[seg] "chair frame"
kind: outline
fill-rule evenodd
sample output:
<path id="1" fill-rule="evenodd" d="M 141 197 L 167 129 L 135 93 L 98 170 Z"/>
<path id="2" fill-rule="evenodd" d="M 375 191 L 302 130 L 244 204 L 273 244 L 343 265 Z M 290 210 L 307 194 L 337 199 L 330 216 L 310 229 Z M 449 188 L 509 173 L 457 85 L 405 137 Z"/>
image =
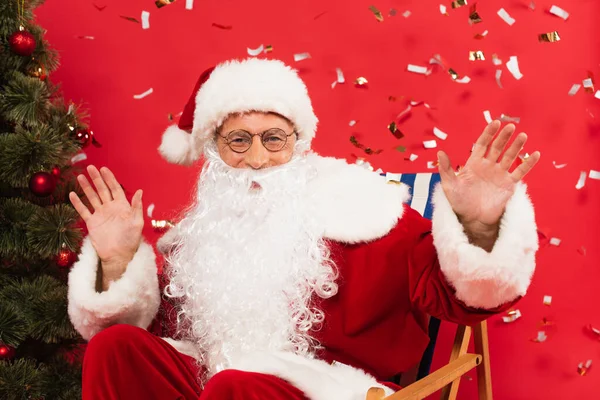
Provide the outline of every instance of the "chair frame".
<path id="1" fill-rule="evenodd" d="M 456 400 L 461 377 L 476 367 L 477 372 L 478 390 L 479 400 L 492 400 L 491 371 L 490 367 L 489 346 L 486 320 L 472 326 L 458 325 L 449 363 L 436 371 L 391 395 L 386 398 L 383 388 L 370 388 L 367 394 L 366 400 L 420 400 L 442 389 L 441 400 Z M 467 353 L 471 335 L 474 339 L 475 354 Z"/>

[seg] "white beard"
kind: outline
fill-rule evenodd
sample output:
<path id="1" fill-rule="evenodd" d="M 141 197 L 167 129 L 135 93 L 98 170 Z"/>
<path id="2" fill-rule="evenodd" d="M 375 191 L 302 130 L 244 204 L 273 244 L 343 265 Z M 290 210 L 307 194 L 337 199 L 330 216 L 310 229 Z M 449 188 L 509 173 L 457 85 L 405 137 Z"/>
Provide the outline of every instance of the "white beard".
<path id="1" fill-rule="evenodd" d="M 285 165 L 259 171 L 229 168 L 214 151 L 208 151 L 206 162 L 201 174 L 195 202 L 179 225 L 179 235 L 175 242 L 173 252 L 167 257 L 170 279 L 167 295 L 181 299 L 181 308 L 178 314 L 178 327 L 183 338 L 194 341 L 200 353 L 206 379 L 231 365 L 232 360 L 242 355 L 258 351 L 288 351 L 311 357 L 318 343 L 311 335 L 323 322 L 324 315 L 317 307 L 314 294 L 321 298 L 327 298 L 337 294 L 337 272 L 322 237 L 323 230 L 311 210 L 315 202 L 306 195 L 306 185 L 314 176 L 314 171 L 303 156 L 297 156 Z M 260 184 L 260 189 L 253 189 L 253 182 Z"/>

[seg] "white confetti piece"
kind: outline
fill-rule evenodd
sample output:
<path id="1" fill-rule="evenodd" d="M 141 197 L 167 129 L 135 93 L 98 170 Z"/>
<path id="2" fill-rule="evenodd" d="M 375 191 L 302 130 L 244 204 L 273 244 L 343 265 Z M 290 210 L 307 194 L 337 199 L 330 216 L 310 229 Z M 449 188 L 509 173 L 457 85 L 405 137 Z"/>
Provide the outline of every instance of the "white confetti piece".
<path id="1" fill-rule="evenodd" d="M 402 14 L 403 16 L 403 17 L 407 18 L 411 15 L 411 11 L 408 10 L 406 11 Z"/>
<path id="2" fill-rule="evenodd" d="M 561 242 L 561 239 L 553 237 L 549 241 L 550 244 L 554 246 L 559 246 Z"/>
<path id="3" fill-rule="evenodd" d="M 511 26 L 515 23 L 515 19 L 514 19 L 509 15 L 507 11 L 502 8 L 496 13 L 507 23 L 507 24 Z"/>
<path id="4" fill-rule="evenodd" d="M 491 114 L 489 110 L 485 110 L 483 113 L 485 119 L 488 124 L 492 122 L 493 120 L 491 116 Z"/>
<path id="5" fill-rule="evenodd" d="M 565 164 L 558 164 L 554 161 L 553 160 L 553 164 L 556 169 L 561 169 L 567 166 L 566 162 Z"/>
<path id="6" fill-rule="evenodd" d="M 147 11 L 142 11 L 141 17 L 142 29 L 149 29 L 150 25 L 149 20 L 150 13 Z"/>
<path id="7" fill-rule="evenodd" d="M 337 86 L 337 80 L 335 81 L 333 81 L 331 85 L 331 87 L 332 89 L 335 88 L 336 84 Z"/>
<path id="8" fill-rule="evenodd" d="M 427 141 L 423 141 L 423 144 L 426 149 L 430 149 L 435 148 L 437 147 L 437 143 L 436 140 L 429 140 Z"/>
<path id="9" fill-rule="evenodd" d="M 357 121 L 356 120 L 352 120 L 349 122 L 349 126 L 351 126 L 351 127 L 355 125 Z"/>
<path id="10" fill-rule="evenodd" d="M 142 99 L 153 93 L 153 88 L 151 88 L 146 91 L 140 94 L 134 95 L 133 98 L 136 99 Z"/>
<path id="11" fill-rule="evenodd" d="M 441 4 L 440 3 L 439 9 L 441 14 L 447 14 L 447 7 L 445 5 Z"/>
<path id="12" fill-rule="evenodd" d="M 550 13 L 559 17 L 565 20 L 567 20 L 569 16 L 569 13 L 566 11 L 555 5 L 553 5 L 550 9 L 549 11 Z"/>
<path id="13" fill-rule="evenodd" d="M 466 76 L 463 77 L 459 79 L 456 79 L 455 82 L 465 84 L 470 82 L 471 81 L 470 77 Z"/>
<path id="14" fill-rule="evenodd" d="M 440 139 L 442 140 L 446 140 L 447 136 L 448 136 L 447 133 L 446 133 L 442 131 L 436 127 L 434 127 L 433 130 L 434 135 Z"/>
<path id="15" fill-rule="evenodd" d="M 543 304 L 547 306 L 550 306 L 552 302 L 552 296 L 546 295 L 543 298 Z"/>
<path id="16" fill-rule="evenodd" d="M 152 218 L 152 215 L 155 208 L 155 204 L 153 203 L 147 207 L 147 214 L 148 218 Z"/>
<path id="17" fill-rule="evenodd" d="M 495 78 L 498 86 L 502 89 L 503 87 L 501 81 L 502 70 L 501 69 L 497 69 L 495 74 Z"/>
<path id="18" fill-rule="evenodd" d="M 415 154 L 411 154 L 409 157 L 409 159 L 411 162 L 416 160 L 418 157 L 419 156 Z"/>
<path id="19" fill-rule="evenodd" d="M 507 122 L 520 123 L 520 117 L 512 117 L 504 114 L 500 114 L 502 115 L 498 118 L 501 122 Z"/>
<path id="20" fill-rule="evenodd" d="M 403 174 L 397 173 L 391 173 L 387 172 L 385 177 L 386 179 L 386 183 L 393 182 L 401 182 L 401 175 Z"/>
<path id="21" fill-rule="evenodd" d="M 376 174 L 381 175 L 383 172 L 384 171 L 380 168 L 379 168 L 375 171 L 374 171 Z"/>
<path id="22" fill-rule="evenodd" d="M 338 83 L 345 83 L 345 78 L 343 72 L 341 68 L 336 68 L 337 80 Z"/>
<path id="23" fill-rule="evenodd" d="M 530 1 L 529 7 L 531 10 L 535 10 L 536 5 L 535 5 L 534 1 Z"/>
<path id="24" fill-rule="evenodd" d="M 188 10 L 192 10 L 193 8 L 193 6 L 194 0 L 186 0 L 186 2 L 185 9 Z"/>
<path id="25" fill-rule="evenodd" d="M 503 316 L 502 318 L 504 323 L 509 323 L 513 322 L 522 317 L 522 315 L 519 309 L 516 310 L 512 311 L 510 311 L 508 316 Z"/>
<path id="26" fill-rule="evenodd" d="M 91 40 L 95 40 L 95 37 L 93 36 L 78 36 L 76 37 L 80 39 Z"/>
<path id="27" fill-rule="evenodd" d="M 585 186 L 585 182 L 586 178 L 587 175 L 585 171 L 581 171 L 580 174 L 580 176 L 576 185 L 576 189 L 579 190 Z"/>
<path id="28" fill-rule="evenodd" d="M 600 90 L 596 91 L 596 92 L 594 97 L 598 99 L 600 99 Z"/>
<path id="29" fill-rule="evenodd" d="M 83 152 L 76 155 L 71 158 L 71 163 L 74 164 L 76 163 L 87 159 L 87 155 Z"/>
<path id="30" fill-rule="evenodd" d="M 579 84 L 573 84 L 571 88 L 568 93 L 569 96 L 573 96 L 578 92 L 581 87 L 581 85 Z"/>
<path id="31" fill-rule="evenodd" d="M 538 333 L 536 339 L 533 340 L 536 342 L 537 342 L 541 343 L 546 341 L 547 337 L 546 333 L 543 331 L 538 331 Z"/>
<path id="32" fill-rule="evenodd" d="M 509 60 L 506 64 L 507 67 L 513 76 L 518 80 L 522 78 L 523 76 L 519 69 L 519 66 L 517 56 L 511 56 Z"/>
<path id="33" fill-rule="evenodd" d="M 260 46 L 254 49 L 248 48 L 247 49 L 247 53 L 251 56 L 257 56 L 263 52 L 264 50 L 264 46 L 262 43 Z"/>
<path id="34" fill-rule="evenodd" d="M 67 113 L 68 115 L 73 113 L 74 109 L 74 104 L 70 104 L 68 109 L 68 113 Z"/>
<path id="35" fill-rule="evenodd" d="M 433 161 L 427 161 L 427 168 L 430 169 L 435 169 L 436 167 L 435 162 Z"/>
<path id="36" fill-rule="evenodd" d="M 582 81 L 582 82 L 585 89 L 593 89 L 593 82 L 591 78 L 587 78 Z"/>
<path id="37" fill-rule="evenodd" d="M 497 54 L 493 54 L 492 56 L 492 60 L 494 65 L 498 66 L 502 64 L 502 60 L 499 58 Z"/>
<path id="38" fill-rule="evenodd" d="M 355 164 L 364 168 L 370 171 L 373 171 L 373 167 L 372 166 L 369 162 L 362 158 L 358 158 L 355 163 Z"/>
<path id="39" fill-rule="evenodd" d="M 428 75 L 429 73 L 429 71 L 427 67 L 410 64 L 408 64 L 407 69 L 410 72 L 412 72 L 420 74 L 424 74 Z"/>
<path id="40" fill-rule="evenodd" d="M 592 170 L 590 170 L 589 173 L 589 178 L 592 179 L 596 180 L 600 180 L 600 171 Z"/>
<path id="41" fill-rule="evenodd" d="M 305 53 L 300 53 L 294 54 L 294 61 L 297 62 L 307 59 L 311 58 L 310 54 L 307 52 L 303 52 Z"/>

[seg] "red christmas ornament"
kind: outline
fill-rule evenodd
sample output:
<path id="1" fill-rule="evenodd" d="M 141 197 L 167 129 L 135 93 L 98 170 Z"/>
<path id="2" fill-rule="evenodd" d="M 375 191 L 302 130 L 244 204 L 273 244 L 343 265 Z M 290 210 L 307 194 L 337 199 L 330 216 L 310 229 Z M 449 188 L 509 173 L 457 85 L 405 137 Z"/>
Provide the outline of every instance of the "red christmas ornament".
<path id="1" fill-rule="evenodd" d="M 74 134 L 75 139 L 81 144 L 82 148 L 86 148 L 90 143 L 92 139 L 93 136 L 88 130 L 84 129 L 77 129 Z"/>
<path id="2" fill-rule="evenodd" d="M 45 197 L 53 193 L 56 187 L 57 180 L 53 175 L 47 172 L 42 171 L 36 173 L 31 176 L 29 183 L 29 188 L 36 196 L 41 197 Z"/>
<path id="3" fill-rule="evenodd" d="M 9 44 L 12 51 L 17 54 L 23 56 L 31 56 L 36 48 L 36 41 L 34 36 L 30 33 L 23 30 L 24 31 L 19 31 L 12 34 L 9 39 Z"/>
<path id="4" fill-rule="evenodd" d="M 59 167 L 58 166 L 54 166 L 51 171 L 52 175 L 58 179 L 60 176 L 61 171 Z"/>
<path id="5" fill-rule="evenodd" d="M 55 260 L 57 264 L 61 267 L 68 267 L 70 268 L 77 259 L 77 253 L 73 252 L 68 249 L 65 248 L 60 251 Z"/>
<path id="6" fill-rule="evenodd" d="M 15 350 L 14 348 L 10 346 L 0 342 L 0 360 L 9 360 L 13 358 L 15 354 Z"/>

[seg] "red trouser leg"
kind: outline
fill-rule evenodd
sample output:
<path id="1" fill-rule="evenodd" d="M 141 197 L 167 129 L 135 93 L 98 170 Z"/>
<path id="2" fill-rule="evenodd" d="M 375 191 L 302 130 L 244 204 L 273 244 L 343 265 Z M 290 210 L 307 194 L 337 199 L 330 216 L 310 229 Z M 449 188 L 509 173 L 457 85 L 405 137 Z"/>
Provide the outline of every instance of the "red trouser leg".
<path id="1" fill-rule="evenodd" d="M 283 380 L 272 375 L 234 370 L 225 370 L 214 375 L 205 386 L 204 390 L 199 400 L 307 400 L 302 391 Z"/>
<path id="2" fill-rule="evenodd" d="M 182 399 L 189 400 L 197 400 L 201 391 L 193 358 L 183 355 L 163 340 L 140 328 L 129 325 L 115 325 L 100 332 L 91 339 L 86 350 L 83 366 L 83 400 L 135 400 L 140 399 L 149 400 L 153 399 L 168 400 Z"/>

